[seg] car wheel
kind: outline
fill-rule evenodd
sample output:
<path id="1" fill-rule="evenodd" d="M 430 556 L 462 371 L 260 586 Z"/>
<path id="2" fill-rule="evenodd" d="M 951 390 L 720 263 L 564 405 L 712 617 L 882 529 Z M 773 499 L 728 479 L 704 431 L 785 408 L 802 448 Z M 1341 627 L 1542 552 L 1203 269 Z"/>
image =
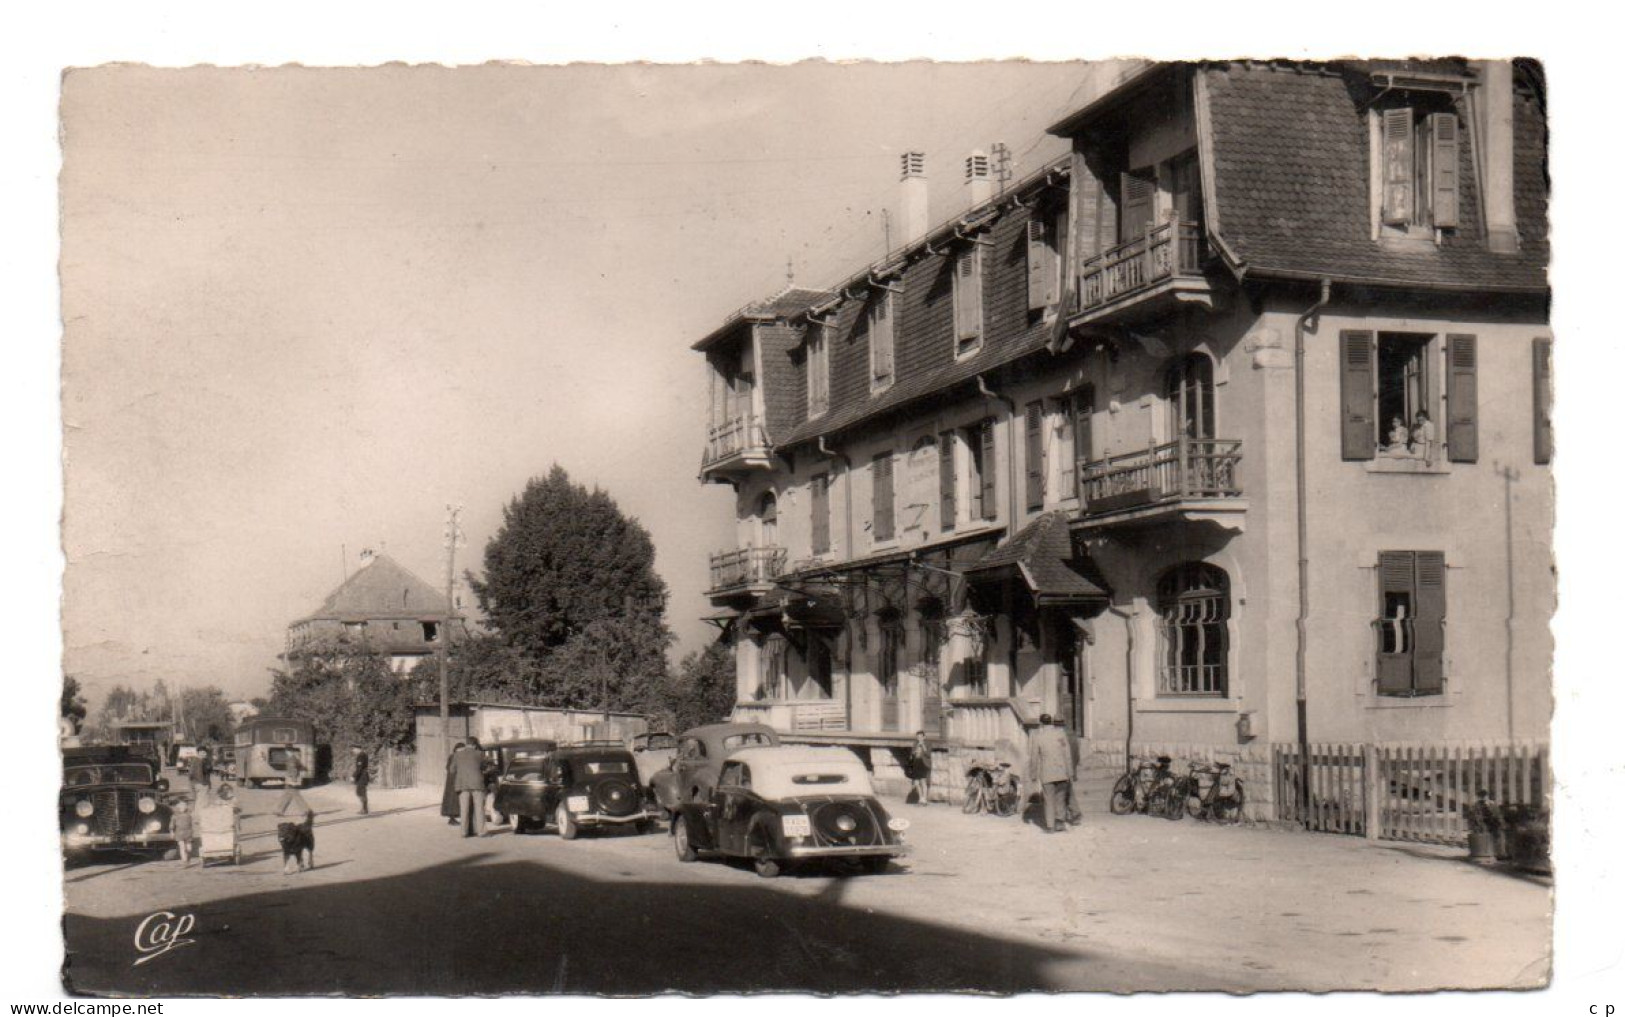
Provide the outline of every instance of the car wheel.
<path id="1" fill-rule="evenodd" d="M 758 827 L 749 840 L 751 854 L 754 868 L 758 876 L 767 879 L 775 878 L 781 874 L 783 867 L 780 861 L 771 856 L 769 842 L 764 832 Z"/>
<path id="2" fill-rule="evenodd" d="M 494 812 L 496 822 L 495 825 L 507 825 L 511 818 L 505 813 L 499 810 Z"/>
<path id="3" fill-rule="evenodd" d="M 556 809 L 556 823 L 560 837 L 565 840 L 574 840 L 578 836 L 579 828 L 570 812 L 562 802 Z"/>
<path id="4" fill-rule="evenodd" d="M 529 823 L 526 817 L 518 815 L 514 815 L 512 821 L 512 831 L 516 836 L 528 832 L 529 827 Z"/>
<path id="5" fill-rule="evenodd" d="M 673 821 L 672 830 L 672 837 L 677 859 L 681 862 L 687 863 L 697 861 L 698 855 L 691 842 L 689 824 L 686 818 L 679 817 Z"/>
<path id="6" fill-rule="evenodd" d="M 754 868 L 757 876 L 767 879 L 777 878 L 781 873 L 782 869 L 780 864 L 777 860 L 763 856 L 760 856 L 754 859 Z"/>

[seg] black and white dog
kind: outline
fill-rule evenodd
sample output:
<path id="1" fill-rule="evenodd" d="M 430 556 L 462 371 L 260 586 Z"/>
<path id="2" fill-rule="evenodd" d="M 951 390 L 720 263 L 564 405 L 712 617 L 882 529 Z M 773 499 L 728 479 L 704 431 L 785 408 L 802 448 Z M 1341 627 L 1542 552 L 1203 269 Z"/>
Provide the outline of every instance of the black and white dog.
<path id="1" fill-rule="evenodd" d="M 314 814 L 308 813 L 301 823 L 287 822 L 279 823 L 277 834 L 283 857 L 283 870 L 286 875 L 314 867 Z"/>

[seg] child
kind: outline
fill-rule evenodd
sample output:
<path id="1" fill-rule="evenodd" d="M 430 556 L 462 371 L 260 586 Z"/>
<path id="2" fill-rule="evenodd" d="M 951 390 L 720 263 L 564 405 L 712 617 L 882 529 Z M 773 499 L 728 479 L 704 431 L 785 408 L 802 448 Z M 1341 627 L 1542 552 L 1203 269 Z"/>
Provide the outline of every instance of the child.
<path id="1" fill-rule="evenodd" d="M 172 816 L 171 831 L 175 838 L 180 858 L 184 868 L 190 865 L 193 851 L 193 817 L 190 810 L 190 805 L 185 799 L 176 803 Z"/>

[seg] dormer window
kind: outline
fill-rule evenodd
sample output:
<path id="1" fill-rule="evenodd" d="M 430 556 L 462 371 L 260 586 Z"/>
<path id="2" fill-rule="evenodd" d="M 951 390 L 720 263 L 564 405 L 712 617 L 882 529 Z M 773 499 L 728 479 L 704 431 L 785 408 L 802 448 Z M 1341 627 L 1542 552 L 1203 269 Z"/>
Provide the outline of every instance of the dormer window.
<path id="1" fill-rule="evenodd" d="M 979 245 L 972 243 L 957 256 L 954 266 L 954 316 L 956 343 L 955 348 L 956 357 L 970 356 L 981 348 L 983 329 L 983 279 L 982 253 Z"/>
<path id="2" fill-rule="evenodd" d="M 1458 227 L 1460 186 L 1460 121 L 1445 99 L 1435 98 L 1431 103 L 1387 107 L 1372 113 L 1374 197 L 1380 236 L 1404 236 L 1416 231 L 1451 229 Z"/>
<path id="3" fill-rule="evenodd" d="M 829 409 L 829 365 L 825 326 L 811 322 L 808 326 L 806 347 L 807 395 L 807 414 L 810 419 L 824 414 Z"/>
<path id="4" fill-rule="evenodd" d="M 867 317 L 871 380 L 871 391 L 879 391 L 889 387 L 895 378 L 895 337 L 893 295 L 890 290 L 881 290 L 870 304 Z"/>

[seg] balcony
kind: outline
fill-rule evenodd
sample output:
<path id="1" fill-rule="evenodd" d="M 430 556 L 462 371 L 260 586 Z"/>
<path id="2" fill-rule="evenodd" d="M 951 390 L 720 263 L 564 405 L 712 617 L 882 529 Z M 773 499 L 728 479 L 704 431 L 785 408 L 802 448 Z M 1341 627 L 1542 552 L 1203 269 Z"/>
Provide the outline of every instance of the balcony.
<path id="1" fill-rule="evenodd" d="M 1078 303 L 1073 314 L 1073 324 L 1106 321 L 1128 322 L 1161 314 L 1180 301 L 1195 301 L 1211 307 L 1213 300 L 1212 286 L 1201 271 L 1204 249 L 1202 228 L 1199 222 L 1172 220 L 1150 229 L 1145 236 L 1112 248 L 1082 263 L 1078 283 Z"/>
<path id="2" fill-rule="evenodd" d="M 756 722 L 766 724 L 781 732 L 789 734 L 825 734 L 849 731 L 849 726 L 845 703 L 836 699 L 798 701 L 782 700 L 764 700 L 739 703 L 734 707 L 732 719 L 741 722 Z"/>
<path id="3" fill-rule="evenodd" d="M 762 423 L 752 415 L 742 415 L 710 428 L 701 468 L 702 477 L 708 479 L 758 468 L 772 468 L 772 455 Z"/>
<path id="4" fill-rule="evenodd" d="M 1233 439 L 1182 439 L 1156 447 L 1078 464 L 1079 496 L 1083 507 L 1079 519 L 1084 528 L 1131 523 L 1173 521 L 1209 521 L 1229 529 L 1241 530 L 1247 505 L 1238 482 L 1238 468 L 1241 458 L 1241 442 Z"/>
<path id="5" fill-rule="evenodd" d="M 787 548 L 771 547 L 752 547 L 711 554 L 710 559 L 711 584 L 708 591 L 710 596 L 751 593 L 758 594 L 768 592 L 777 577 L 784 573 L 787 562 Z"/>

